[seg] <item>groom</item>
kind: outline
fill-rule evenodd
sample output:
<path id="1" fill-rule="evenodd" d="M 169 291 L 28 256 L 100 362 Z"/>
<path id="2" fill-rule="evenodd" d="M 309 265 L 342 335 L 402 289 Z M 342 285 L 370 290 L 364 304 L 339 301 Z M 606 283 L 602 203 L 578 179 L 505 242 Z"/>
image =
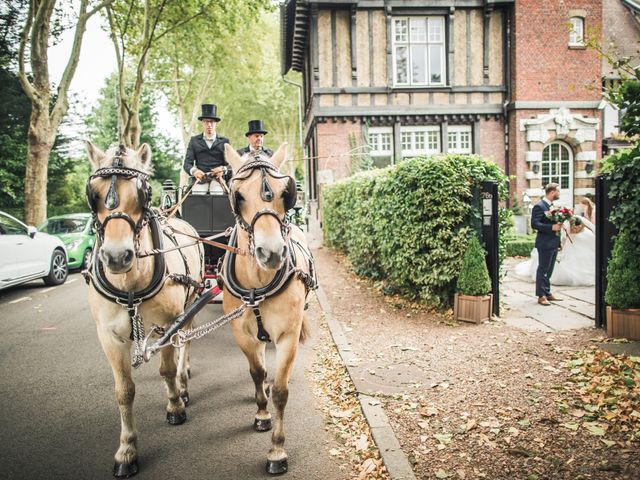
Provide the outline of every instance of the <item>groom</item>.
<path id="1" fill-rule="evenodd" d="M 561 224 L 553 223 L 550 219 L 546 217 L 545 212 L 549 211 L 554 201 L 560 199 L 560 189 L 558 184 L 554 183 L 550 183 L 545 188 L 545 196 L 533 207 L 531 219 L 531 225 L 533 229 L 537 231 L 535 246 L 538 251 L 539 257 L 539 262 L 536 274 L 536 294 L 538 297 L 538 303 L 545 306 L 551 305 L 549 301 L 556 301 L 560 300 L 551 293 L 550 286 L 550 278 L 552 275 L 560 244 L 560 237 L 558 233 L 561 228 Z"/>

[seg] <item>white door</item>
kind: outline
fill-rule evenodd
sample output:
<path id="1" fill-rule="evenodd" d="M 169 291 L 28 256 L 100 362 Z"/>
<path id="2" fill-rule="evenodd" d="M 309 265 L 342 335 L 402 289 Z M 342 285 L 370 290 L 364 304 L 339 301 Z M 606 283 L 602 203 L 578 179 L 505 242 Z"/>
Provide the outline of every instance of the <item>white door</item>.
<path id="1" fill-rule="evenodd" d="M 560 185 L 560 199 L 556 203 L 573 209 L 573 156 L 571 148 L 566 144 L 559 142 L 554 142 L 544 148 L 543 153 L 541 166 L 542 170 L 542 183 L 543 187 L 550 183 L 556 183 Z"/>

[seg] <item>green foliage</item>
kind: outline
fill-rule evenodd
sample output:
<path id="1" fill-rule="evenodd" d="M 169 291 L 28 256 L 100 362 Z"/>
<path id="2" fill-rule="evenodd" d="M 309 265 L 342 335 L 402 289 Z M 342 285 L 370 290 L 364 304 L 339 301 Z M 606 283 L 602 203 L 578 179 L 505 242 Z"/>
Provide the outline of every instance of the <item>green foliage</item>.
<path id="1" fill-rule="evenodd" d="M 494 163 L 477 156 L 449 155 L 407 160 L 394 167 L 362 172 L 323 189 L 323 228 L 327 244 L 347 253 L 357 274 L 384 281 L 385 291 L 398 293 L 439 306 L 450 304 L 468 241 L 479 213 L 471 206 L 473 197 L 472 188 L 483 180 L 498 180 L 501 201 L 506 199 L 508 186 L 507 179 Z M 506 233 L 510 215 L 501 212 L 500 227 L 501 237 Z"/>
<path id="2" fill-rule="evenodd" d="M 179 173 L 182 162 L 182 155 L 178 152 L 176 141 L 163 135 L 156 127 L 158 114 L 153 107 L 158 101 L 158 93 L 150 89 L 143 92 L 143 99 L 140 112 L 140 121 L 142 128 L 141 143 L 148 143 L 152 152 L 152 162 L 154 170 L 154 179 L 160 183 L 169 178 L 177 184 L 179 180 Z M 85 120 L 86 137 L 103 150 L 117 143 L 116 79 L 115 74 L 105 80 L 105 85 L 100 92 L 100 98 Z M 160 190 L 154 187 L 154 193 Z"/>
<path id="3" fill-rule="evenodd" d="M 486 253 L 475 234 L 469 242 L 468 247 L 464 255 L 462 266 L 457 282 L 456 288 L 458 292 L 464 295 L 477 296 L 487 295 L 491 290 L 491 282 L 486 262 Z"/>
<path id="4" fill-rule="evenodd" d="M 529 257 L 535 245 L 535 235 L 517 235 L 515 236 L 510 236 L 506 237 L 506 256 L 511 257 L 518 256 Z"/>
<path id="5" fill-rule="evenodd" d="M 640 308 L 640 257 L 640 245 L 636 236 L 635 238 L 627 232 L 622 232 L 617 237 L 613 248 L 612 257 L 609 262 L 607 269 L 607 287 L 605 297 L 606 302 L 614 309 L 623 309 Z"/>
<path id="6" fill-rule="evenodd" d="M 640 145 L 636 145 L 633 149 L 620 152 L 607 158 L 603 164 L 603 173 L 607 174 L 609 179 L 609 196 L 615 205 L 608 219 L 621 231 L 627 233 L 633 237 L 640 239 L 640 195 L 638 195 L 638 187 L 640 183 Z"/>

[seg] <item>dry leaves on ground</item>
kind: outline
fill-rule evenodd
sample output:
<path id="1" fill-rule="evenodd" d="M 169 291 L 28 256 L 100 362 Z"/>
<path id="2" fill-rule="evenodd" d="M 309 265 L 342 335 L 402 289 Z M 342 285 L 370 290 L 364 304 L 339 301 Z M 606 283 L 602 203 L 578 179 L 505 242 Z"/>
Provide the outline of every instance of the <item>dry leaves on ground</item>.
<path id="1" fill-rule="evenodd" d="M 608 447 L 616 443 L 603 437 L 609 433 L 622 433 L 624 445 L 631 446 L 632 442 L 640 442 L 640 357 L 627 357 L 623 355 L 615 355 L 593 346 L 571 355 L 566 365 L 570 372 L 569 380 L 565 385 L 569 400 L 559 403 L 560 410 L 575 417 L 577 421 L 562 425 L 575 431 L 580 425 L 594 435 L 599 436 Z"/>
<path id="2" fill-rule="evenodd" d="M 368 423 L 363 415 L 354 386 L 330 336 L 324 320 L 319 326 L 317 333 L 320 337 L 316 351 L 316 360 L 307 373 L 312 376 L 315 387 L 314 394 L 318 398 L 320 407 L 325 415 L 327 428 L 335 437 L 337 444 L 329 450 L 329 454 L 341 462 L 341 468 L 345 470 L 345 478 L 356 479 L 390 479 L 378 450 L 372 439 Z"/>

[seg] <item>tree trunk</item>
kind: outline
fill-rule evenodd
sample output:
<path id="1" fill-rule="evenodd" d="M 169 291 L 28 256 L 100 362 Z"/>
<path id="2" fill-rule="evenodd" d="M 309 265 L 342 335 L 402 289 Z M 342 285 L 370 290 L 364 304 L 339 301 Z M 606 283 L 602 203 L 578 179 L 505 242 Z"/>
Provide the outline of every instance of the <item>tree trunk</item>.
<path id="1" fill-rule="evenodd" d="M 25 177 L 24 196 L 25 200 L 24 207 L 24 221 L 29 225 L 38 225 L 46 220 L 47 212 L 47 184 L 48 162 L 55 138 L 52 134 L 52 127 L 50 123 L 48 104 L 42 105 L 33 103 L 28 135 L 28 142 Z"/>

